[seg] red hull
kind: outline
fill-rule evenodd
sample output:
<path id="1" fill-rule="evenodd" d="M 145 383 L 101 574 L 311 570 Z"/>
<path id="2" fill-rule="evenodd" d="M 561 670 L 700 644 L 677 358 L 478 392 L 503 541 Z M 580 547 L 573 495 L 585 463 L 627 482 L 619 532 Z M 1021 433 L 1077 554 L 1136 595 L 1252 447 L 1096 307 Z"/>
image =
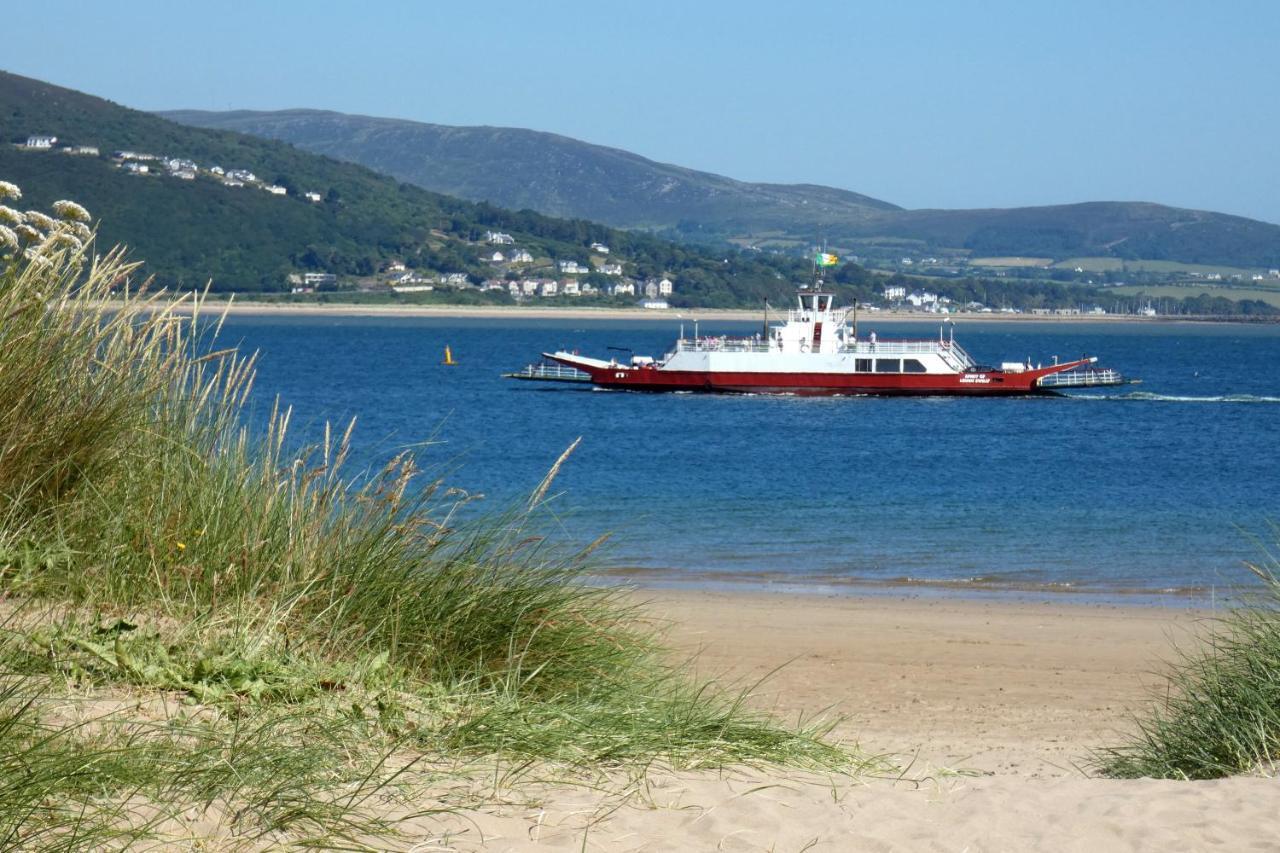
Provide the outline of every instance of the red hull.
<path id="1" fill-rule="evenodd" d="M 632 367 L 619 365 L 600 368 L 571 359 L 556 358 L 561 362 L 590 374 L 593 383 L 604 388 L 651 392 L 681 392 L 789 394 L 809 396 L 861 395 L 925 396 L 1009 396 L 1055 393 L 1050 389 L 1040 388 L 1037 383 L 1040 377 L 1082 366 L 1093 361 L 1088 359 L 1017 373 L 1006 373 L 996 370 L 949 374 L 801 373 L 733 372 L 696 372 L 663 370 L 652 366 Z"/>

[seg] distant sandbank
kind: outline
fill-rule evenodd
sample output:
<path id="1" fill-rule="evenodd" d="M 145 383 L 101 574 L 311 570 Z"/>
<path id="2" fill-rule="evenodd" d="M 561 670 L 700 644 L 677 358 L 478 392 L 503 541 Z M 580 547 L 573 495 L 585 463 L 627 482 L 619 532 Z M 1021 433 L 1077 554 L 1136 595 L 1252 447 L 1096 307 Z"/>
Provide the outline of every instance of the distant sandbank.
<path id="1" fill-rule="evenodd" d="M 287 304 L 236 299 L 232 301 L 210 300 L 203 305 L 206 312 L 218 313 L 224 310 L 233 315 L 272 316 L 380 317 L 399 317 L 465 319 L 621 320 L 631 321 L 676 322 L 698 320 L 703 322 L 726 321 L 762 321 L 764 312 L 735 309 L 665 309 L 509 306 L 405 305 L 342 303 Z M 1080 315 L 978 314 L 971 313 L 947 315 L 913 312 L 861 311 L 858 322 L 868 324 L 877 322 L 937 324 L 952 320 L 959 324 L 970 322 L 1111 323 L 1195 322 L 1241 322 L 1231 318 L 1146 317 L 1123 315 Z M 783 315 L 776 307 L 769 315 L 772 321 Z M 174 309 L 184 313 L 191 310 L 188 303 Z"/>

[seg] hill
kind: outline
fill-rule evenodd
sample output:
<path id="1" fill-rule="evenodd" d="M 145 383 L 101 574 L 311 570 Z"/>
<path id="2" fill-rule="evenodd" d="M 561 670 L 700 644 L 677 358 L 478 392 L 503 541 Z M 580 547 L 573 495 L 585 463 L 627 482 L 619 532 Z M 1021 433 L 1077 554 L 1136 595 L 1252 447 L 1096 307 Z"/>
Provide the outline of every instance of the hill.
<path id="1" fill-rule="evenodd" d="M 724 305 L 758 304 L 766 296 L 780 297 L 808 271 L 798 259 L 686 247 L 644 233 L 619 231 L 582 220 L 566 220 L 464 201 L 402 183 L 364 167 L 299 150 L 287 144 L 223 130 L 193 128 L 82 93 L 0 71 L 0 176 L 24 188 L 24 207 L 45 207 L 58 198 L 73 198 L 87 206 L 101 222 L 100 238 L 107 244 L 127 242 L 164 283 L 199 287 L 212 278 L 215 290 L 283 290 L 289 272 L 318 271 L 367 277 L 390 261 L 402 260 L 409 269 L 432 274 L 465 273 L 473 283 L 505 272 L 488 261 L 493 247 L 483 244 L 487 230 L 503 231 L 553 270 L 556 260 L 573 259 L 587 264 L 593 242 L 610 245 L 613 257 L 637 278 L 672 276 L 678 281 L 673 304 Z M 112 154 L 123 151 L 187 160 L 198 166 L 188 181 L 169 173 L 159 160 L 127 161 Z M 248 170 L 261 180 L 240 186 L 209 170 L 216 166 L 223 171 Z M 58 137 L 54 150 L 29 150 L 21 145 L 33 134 Z M 94 147 L 97 154 L 72 155 L 59 149 L 66 145 Z M 128 171 L 126 161 L 150 168 L 146 175 Z M 284 188 L 283 196 L 264 191 L 269 184 Z"/>
<path id="2" fill-rule="evenodd" d="M 685 220 L 701 223 L 732 223 L 736 228 L 768 230 L 782 223 L 814 226 L 827 220 L 860 220 L 878 211 L 897 210 L 894 205 L 852 192 L 824 187 L 751 183 L 653 161 L 626 151 L 587 143 L 554 134 L 507 127 L 456 127 L 313 110 L 208 112 L 180 110 L 160 114 L 182 124 L 231 130 L 289 142 L 306 150 L 357 163 L 428 189 L 513 209 L 529 208 L 549 215 L 586 218 L 625 228 L 667 228 Z"/>
<path id="3" fill-rule="evenodd" d="M 820 235 L 842 247 L 865 250 L 884 240 L 906 240 L 933 254 L 1032 255 L 1063 259 L 1080 255 L 1255 267 L 1280 267 L 1280 226 L 1229 215 L 1137 202 L 1104 202 L 1025 208 L 977 210 L 909 210 L 853 192 L 821 186 L 757 184 L 655 162 L 631 153 L 547 133 L 500 127 L 456 127 L 311 110 L 207 112 L 184 110 L 162 114 L 185 124 L 233 130 L 292 143 L 304 149 L 360 164 L 429 189 L 513 208 L 526 207 L 550 215 L 584 217 L 622 228 L 670 229 L 686 239 L 762 242 L 777 238 L 808 243 Z"/>

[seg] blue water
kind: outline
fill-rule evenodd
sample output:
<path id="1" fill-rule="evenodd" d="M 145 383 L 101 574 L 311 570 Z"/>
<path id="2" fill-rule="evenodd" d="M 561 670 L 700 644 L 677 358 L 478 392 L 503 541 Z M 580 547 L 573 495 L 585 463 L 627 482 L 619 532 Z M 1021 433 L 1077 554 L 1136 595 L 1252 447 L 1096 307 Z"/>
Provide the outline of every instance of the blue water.
<path id="1" fill-rule="evenodd" d="M 221 338 L 262 352 L 254 403 L 259 420 L 276 394 L 295 408 L 294 422 L 313 437 L 325 419 L 342 422 L 357 415 L 358 464 L 375 465 L 407 445 L 422 444 L 423 459 L 448 471 L 451 483 L 486 495 L 487 506 L 505 507 L 531 491 L 564 448 L 581 435 L 582 443 L 556 482 L 559 535 L 585 541 L 612 530 L 611 562 L 646 582 L 818 584 L 826 588 L 911 582 L 950 588 L 1090 590 L 1108 595 L 1175 590 L 1201 593 L 1248 580 L 1243 561 L 1261 556 L 1253 535 L 1266 535 L 1268 519 L 1280 519 L 1280 328 L 1233 325 L 961 323 L 956 337 L 979 362 L 1093 355 L 1143 383 L 1112 391 L 1085 389 L 1064 398 L 988 399 L 816 398 L 635 394 L 505 380 L 498 376 L 558 347 L 603 355 L 610 344 L 660 356 L 677 332 L 676 322 L 233 317 Z M 937 329 L 884 323 L 874 327 L 880 337 L 920 337 Z M 750 333 L 756 324 L 703 323 L 702 333 Z M 461 363 L 454 368 L 438 364 L 447 343 Z"/>

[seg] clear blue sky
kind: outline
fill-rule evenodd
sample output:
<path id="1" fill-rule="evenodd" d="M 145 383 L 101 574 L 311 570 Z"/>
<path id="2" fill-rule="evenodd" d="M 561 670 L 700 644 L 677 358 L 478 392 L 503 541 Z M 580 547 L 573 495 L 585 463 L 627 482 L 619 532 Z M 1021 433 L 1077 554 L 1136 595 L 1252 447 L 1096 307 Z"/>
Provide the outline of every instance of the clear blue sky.
<path id="1" fill-rule="evenodd" d="M 825 183 L 866 193 L 909 207 L 987 207 L 1103 200 L 1142 200 L 1235 213 L 1280 223 L 1280 3 L 1275 0 L 1137 0 L 814 2 L 528 2 L 438 2 L 106 3 L 65 1 L 54 6 L 34 2 L 9 4 L 0 17 L 4 46 L 0 67 L 144 109 L 313 107 L 450 124 L 487 124 L 535 128 L 627 149 L 651 158 L 752 180 Z"/>

